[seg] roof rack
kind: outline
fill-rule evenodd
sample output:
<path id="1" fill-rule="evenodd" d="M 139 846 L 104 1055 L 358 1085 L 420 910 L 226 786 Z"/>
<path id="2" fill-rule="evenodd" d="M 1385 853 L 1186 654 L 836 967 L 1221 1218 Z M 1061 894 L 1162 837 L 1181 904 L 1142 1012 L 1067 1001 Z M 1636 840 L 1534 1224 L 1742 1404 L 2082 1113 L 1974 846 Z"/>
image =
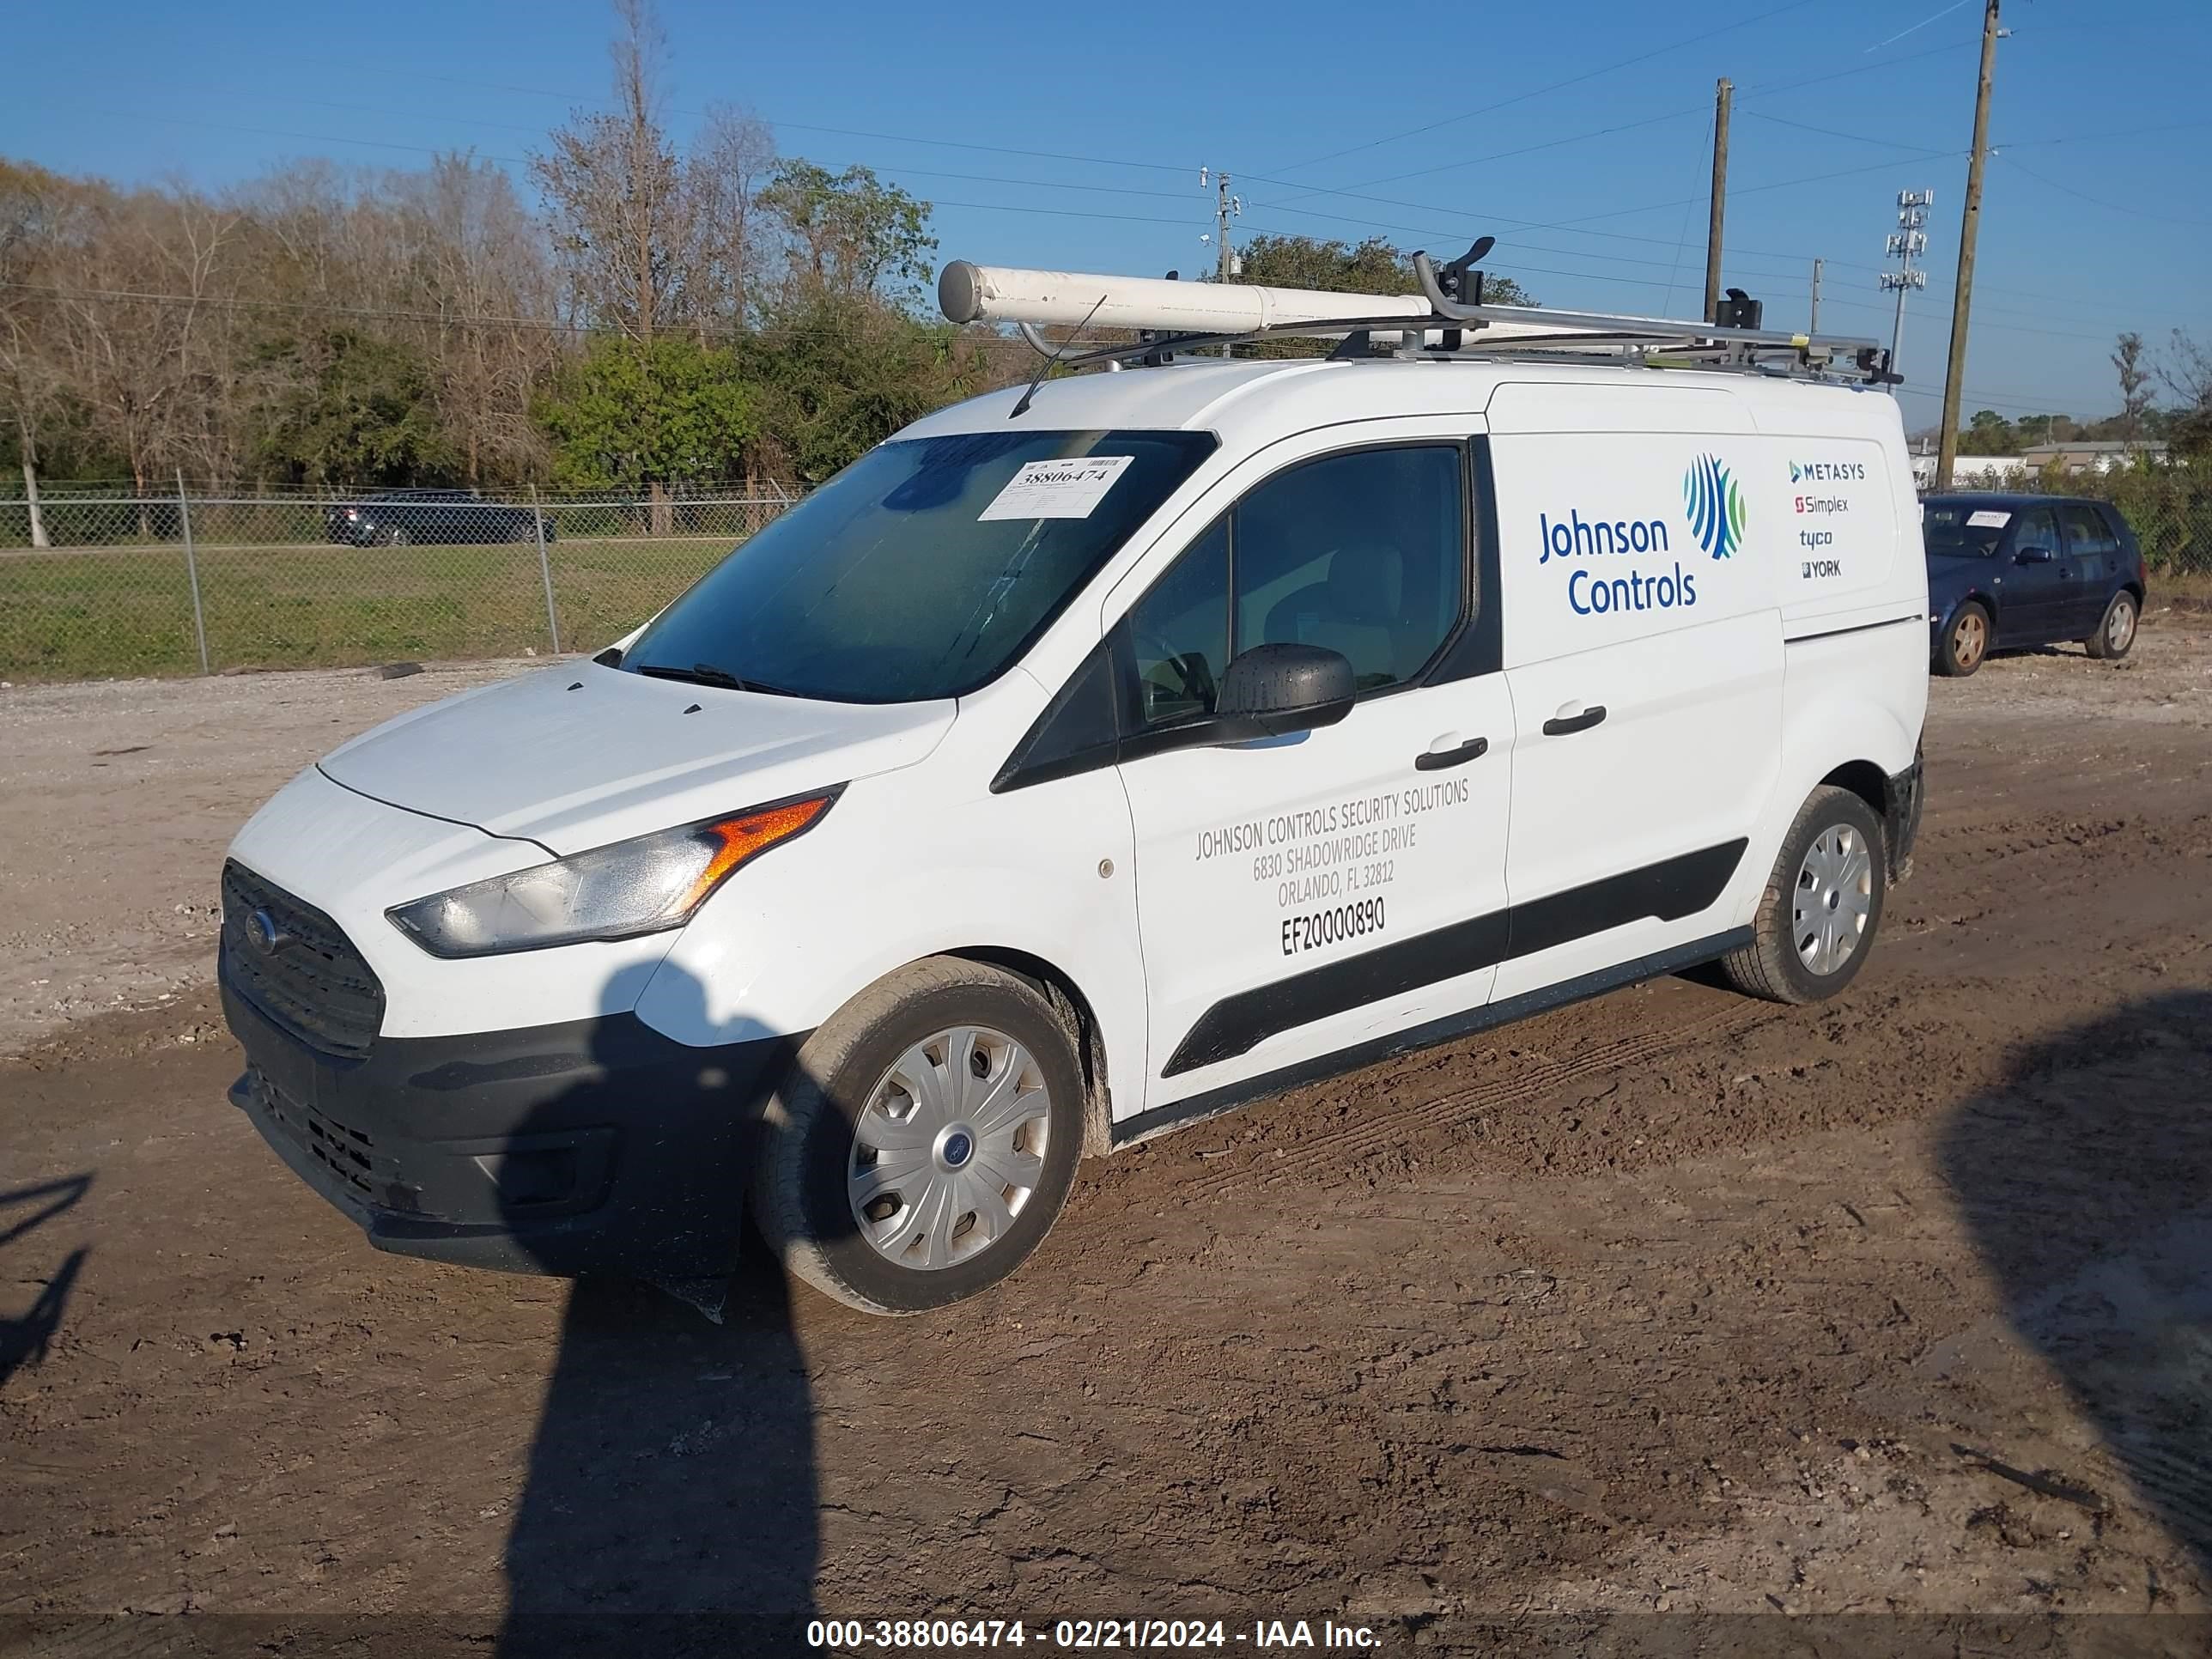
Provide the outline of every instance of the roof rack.
<path id="1" fill-rule="evenodd" d="M 1739 289 L 1729 289 L 1717 322 L 1481 303 L 1480 261 L 1494 242 L 1485 237 L 1465 256 L 1439 270 L 1425 252 L 1412 255 L 1420 294 L 1377 295 L 1149 279 L 949 263 L 939 277 L 939 308 L 953 323 L 1011 322 L 1052 367 L 1161 365 L 1181 353 L 1270 339 L 1306 337 L 1336 341 L 1331 360 L 1541 358 L 1646 366 L 1735 369 L 1791 377 L 1899 385 L 1886 349 L 1874 338 L 1767 330 L 1759 326 L 1762 306 Z M 1081 328 L 1091 325 L 1136 331 L 1136 339 L 1079 350 L 1044 337 L 1043 326 Z"/>

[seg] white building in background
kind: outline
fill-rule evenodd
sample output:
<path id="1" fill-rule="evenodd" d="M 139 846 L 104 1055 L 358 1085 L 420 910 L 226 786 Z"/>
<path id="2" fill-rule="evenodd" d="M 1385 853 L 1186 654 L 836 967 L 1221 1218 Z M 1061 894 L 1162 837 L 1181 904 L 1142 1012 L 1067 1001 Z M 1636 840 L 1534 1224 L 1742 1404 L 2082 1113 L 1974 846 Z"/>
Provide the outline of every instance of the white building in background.
<path id="1" fill-rule="evenodd" d="M 2062 476 L 2112 472 L 2143 459 L 2161 465 L 2169 463 L 2168 446 L 2161 441 L 2079 441 L 2030 447 L 2016 456 L 1956 456 L 1954 462 L 1952 479 L 1954 489 L 1994 488 L 2014 484 L 2031 488 L 2035 479 L 2054 469 Z M 1933 486 L 1937 458 L 1931 449 L 1911 456 L 1916 487 L 1924 491 Z"/>
<path id="2" fill-rule="evenodd" d="M 2026 471 L 2029 465 L 2022 457 L 1978 457 L 1961 455 L 1954 458 L 1953 488 L 1991 488 L 2004 485 L 2014 474 Z M 1911 455 L 1915 488 L 1924 491 L 1933 486 L 1938 457 L 1933 452 Z"/>
<path id="3" fill-rule="evenodd" d="M 2162 441 L 2078 441 L 2038 445 L 2023 450 L 2019 464 L 2037 471 L 2054 465 L 2067 475 L 2109 472 L 2132 464 L 2139 458 L 2162 464 L 2167 458 L 2168 445 Z"/>

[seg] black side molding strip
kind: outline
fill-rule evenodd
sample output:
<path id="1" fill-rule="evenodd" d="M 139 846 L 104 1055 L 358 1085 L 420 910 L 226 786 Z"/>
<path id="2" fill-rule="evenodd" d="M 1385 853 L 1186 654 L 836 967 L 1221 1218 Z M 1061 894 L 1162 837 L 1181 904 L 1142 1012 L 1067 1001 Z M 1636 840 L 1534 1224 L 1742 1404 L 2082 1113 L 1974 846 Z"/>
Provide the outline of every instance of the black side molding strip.
<path id="1" fill-rule="evenodd" d="M 1403 1054 L 1457 1039 L 1598 996 L 1615 989 L 1712 961 L 1752 941 L 1754 931 L 1747 927 L 1717 934 L 1566 981 L 1354 1045 L 1249 1079 L 1179 1100 L 1114 1124 L 1109 1138 L 1116 1149 L 1188 1123 L 1227 1112 L 1241 1105 Z"/>
<path id="2" fill-rule="evenodd" d="M 1670 921 L 1696 915 L 1715 902 L 1740 864 L 1748 842 L 1741 838 L 1419 934 L 1223 998 L 1206 1010 L 1181 1042 L 1162 1073 L 1168 1077 L 1243 1054 L 1272 1035 L 1648 917 Z"/>
<path id="3" fill-rule="evenodd" d="M 1785 636 L 1784 645 L 1807 642 L 1908 624 L 1923 624 L 1929 620 L 1925 614 L 1915 614 L 1820 632 Z"/>

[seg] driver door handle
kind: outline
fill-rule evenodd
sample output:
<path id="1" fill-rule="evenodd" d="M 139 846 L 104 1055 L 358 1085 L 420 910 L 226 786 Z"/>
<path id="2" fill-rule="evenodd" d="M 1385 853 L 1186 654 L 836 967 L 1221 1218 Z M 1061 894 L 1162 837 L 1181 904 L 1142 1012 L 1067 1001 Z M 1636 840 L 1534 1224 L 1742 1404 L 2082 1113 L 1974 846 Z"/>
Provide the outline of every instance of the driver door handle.
<path id="1" fill-rule="evenodd" d="M 1486 754 L 1489 746 L 1486 737 L 1476 737 L 1451 748 L 1426 750 L 1417 756 L 1415 763 L 1416 769 L 1424 771 L 1447 769 L 1468 763 Z"/>
<path id="2" fill-rule="evenodd" d="M 1570 714 L 1564 707 L 1559 715 L 1544 721 L 1541 730 L 1545 736 L 1567 735 L 1591 729 L 1607 718 L 1607 708 L 1602 704 L 1589 706 Z"/>

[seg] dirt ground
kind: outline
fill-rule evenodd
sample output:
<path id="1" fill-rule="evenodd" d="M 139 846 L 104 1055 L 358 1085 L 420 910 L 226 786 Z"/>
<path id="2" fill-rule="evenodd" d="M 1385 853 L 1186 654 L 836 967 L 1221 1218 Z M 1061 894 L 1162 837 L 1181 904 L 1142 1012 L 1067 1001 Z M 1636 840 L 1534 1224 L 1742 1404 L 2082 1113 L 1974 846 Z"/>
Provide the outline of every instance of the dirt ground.
<path id="1" fill-rule="evenodd" d="M 2117 667 L 2068 651 L 1996 659 L 1972 681 L 1937 684 L 1927 743 L 1931 804 L 1917 861 L 1867 972 L 1834 1004 L 1790 1012 L 1672 979 L 1312 1088 L 1090 1166 L 1041 1255 L 1000 1291 L 934 1317 L 881 1322 L 746 1273 L 718 1327 L 654 1289 L 492 1277 L 381 1256 L 276 1163 L 223 1095 L 237 1064 L 208 986 L 216 867 L 234 825 L 287 775 L 347 732 L 502 668 L 450 669 L 392 682 L 334 674 L 0 691 L 0 839 L 8 867 L 1 971 L 0 1395 L 0 1652 L 312 1651 L 360 1638 L 392 1651 L 797 1652 L 807 1617 L 1024 1619 L 1224 1619 L 1230 1651 L 1273 1619 L 1355 1626 L 1390 1651 L 2204 1653 L 2212 1627 L 2212 623 L 2166 614 Z"/>

